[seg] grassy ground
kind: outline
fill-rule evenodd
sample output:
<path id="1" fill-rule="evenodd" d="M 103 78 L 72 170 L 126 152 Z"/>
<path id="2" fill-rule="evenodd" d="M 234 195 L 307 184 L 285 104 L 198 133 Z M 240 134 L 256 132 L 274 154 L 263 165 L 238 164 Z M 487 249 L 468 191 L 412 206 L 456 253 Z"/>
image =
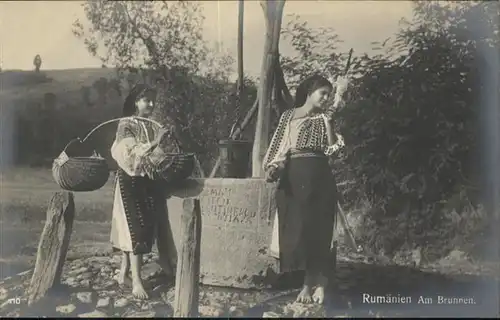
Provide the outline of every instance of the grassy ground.
<path id="1" fill-rule="evenodd" d="M 1 183 L 2 191 L 0 195 L 2 212 L 0 219 L 2 221 L 17 222 L 26 222 L 41 221 L 45 219 L 45 211 L 53 193 L 57 191 L 62 191 L 52 178 L 51 169 L 17 168 L 14 169 L 6 170 L 1 173 Z M 98 222 L 103 222 L 110 221 L 111 217 L 111 203 L 113 178 L 111 175 L 109 181 L 102 189 L 92 192 L 75 193 L 76 216 L 75 220 Z"/>
<path id="2" fill-rule="evenodd" d="M 0 187 L 0 226 L 1 230 L 0 253 L 0 278 L 23 271 L 33 265 L 39 240 L 44 224 L 47 206 L 53 193 L 60 190 L 52 178 L 51 171 L 47 169 L 17 168 L 1 172 Z M 110 251 L 109 238 L 112 201 L 112 176 L 106 186 L 99 191 L 75 194 L 76 215 L 69 253 L 69 258 Z"/>

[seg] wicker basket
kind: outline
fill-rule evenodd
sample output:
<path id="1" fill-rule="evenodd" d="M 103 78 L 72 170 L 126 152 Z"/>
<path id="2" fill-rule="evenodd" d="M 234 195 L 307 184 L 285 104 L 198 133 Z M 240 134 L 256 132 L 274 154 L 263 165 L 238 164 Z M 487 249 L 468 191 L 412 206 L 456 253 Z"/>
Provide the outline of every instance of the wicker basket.
<path id="1" fill-rule="evenodd" d="M 82 140 L 78 138 L 70 141 L 58 158 L 54 160 L 52 168 L 53 177 L 61 188 L 70 191 L 94 191 L 103 187 L 106 183 L 109 177 L 109 168 L 106 159 L 94 156 L 82 157 L 72 157 L 68 149 L 70 146 L 75 147 L 76 142 L 82 144 L 98 129 L 106 124 L 128 118 L 148 121 L 161 127 L 161 124 L 151 119 L 139 117 L 126 117 L 109 120 L 97 126 Z M 152 174 L 154 179 L 162 180 L 167 183 L 171 184 L 179 182 L 187 178 L 193 173 L 195 165 L 199 165 L 194 153 L 165 153 L 159 148 L 154 148 L 149 155 Z"/>
<path id="2" fill-rule="evenodd" d="M 52 166 L 52 173 L 54 179 L 62 189 L 78 192 L 93 191 L 100 189 L 105 185 L 109 177 L 109 169 L 106 159 L 99 157 L 72 157 L 65 152 L 69 147 L 76 143 L 84 143 L 79 139 L 75 139 L 68 144 L 58 158 L 55 159 Z"/>
<path id="3" fill-rule="evenodd" d="M 191 153 L 163 153 L 160 148 L 156 148 L 150 155 L 153 169 L 153 175 L 155 180 L 161 180 L 170 185 L 174 185 L 186 179 L 192 175 L 196 164 L 195 154 Z"/>

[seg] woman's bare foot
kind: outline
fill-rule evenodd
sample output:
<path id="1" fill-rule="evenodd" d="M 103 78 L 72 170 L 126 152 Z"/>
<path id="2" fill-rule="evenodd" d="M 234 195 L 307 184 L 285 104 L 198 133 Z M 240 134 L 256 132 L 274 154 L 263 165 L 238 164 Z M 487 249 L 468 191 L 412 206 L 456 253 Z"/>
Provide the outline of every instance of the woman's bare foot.
<path id="1" fill-rule="evenodd" d="M 303 288 L 297 297 L 296 301 L 300 303 L 310 303 L 312 302 L 311 291 L 310 287 L 308 285 L 304 285 Z"/>
<path id="2" fill-rule="evenodd" d="M 312 298 L 312 299 L 315 303 L 322 304 L 323 304 L 325 296 L 325 291 L 323 286 L 318 286 L 314 291 Z"/>
<path id="3" fill-rule="evenodd" d="M 142 281 L 133 281 L 132 284 L 132 294 L 135 298 L 140 299 L 146 299 L 149 297 L 148 294 L 144 288 L 143 284 L 142 286 Z"/>
<path id="4" fill-rule="evenodd" d="M 145 290 L 143 284 L 141 277 L 142 255 L 140 254 L 136 255 L 130 254 L 131 269 L 132 279 L 132 293 L 135 298 L 142 299 L 147 299 L 148 295 Z"/>
<path id="5" fill-rule="evenodd" d="M 145 290 L 141 281 L 134 281 L 132 285 L 132 294 L 135 298 L 140 299 L 147 299 L 148 297 L 146 290 Z"/>

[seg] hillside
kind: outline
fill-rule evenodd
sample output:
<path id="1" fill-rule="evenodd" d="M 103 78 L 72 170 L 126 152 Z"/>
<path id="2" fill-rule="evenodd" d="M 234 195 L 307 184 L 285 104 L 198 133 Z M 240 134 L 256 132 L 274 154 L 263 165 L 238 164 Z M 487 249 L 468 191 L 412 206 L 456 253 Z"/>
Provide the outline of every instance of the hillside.
<path id="1" fill-rule="evenodd" d="M 120 116 L 124 97 L 131 87 L 140 80 L 141 74 L 129 73 L 119 79 L 114 68 L 83 69 L 31 71 L 7 70 L 0 73 L 0 85 L 1 127 L 2 131 L 1 142 L 0 166 L 4 167 L 8 164 L 38 166 L 49 166 L 53 159 L 59 155 L 69 141 L 77 137 L 83 138 L 90 130 L 100 123 Z M 208 129 L 199 129 L 204 133 L 190 133 L 189 139 L 203 139 L 193 144 L 199 154 L 214 152 L 214 142 L 226 137 L 235 120 L 240 114 L 236 112 L 229 113 L 228 110 L 235 111 L 234 84 L 210 78 L 196 76 L 187 80 L 182 73 L 177 74 L 174 69 L 172 75 L 176 78 L 175 82 L 169 82 L 167 90 L 180 92 L 177 98 L 182 99 L 182 104 L 186 109 L 186 121 Z M 97 143 L 92 142 L 92 147 L 102 154 L 108 152 L 117 125 L 107 125 L 93 135 Z M 256 93 L 254 84 L 249 82 L 247 102 L 254 101 Z M 209 110 L 205 109 L 206 105 L 215 106 Z M 182 89 L 190 90 L 187 94 Z M 249 137 L 254 135 L 251 131 Z"/>
<path id="2" fill-rule="evenodd" d="M 0 73 L 0 95 L 2 139 L 2 154 L 0 163 L 32 164 L 41 162 L 32 158 L 34 149 L 47 149 L 45 155 L 39 158 L 54 158 L 64 147 L 69 140 L 87 133 L 92 127 L 101 122 L 119 116 L 123 100 L 122 96 L 128 85 L 127 81 L 118 81 L 114 69 L 103 68 L 87 69 L 49 70 L 38 73 L 31 71 L 7 70 Z"/>
<path id="3" fill-rule="evenodd" d="M 40 77 L 46 76 L 49 79 L 52 79 L 47 82 L 53 86 L 46 89 L 52 91 L 57 91 L 61 89 L 56 85 L 62 83 L 66 84 L 66 88 L 78 89 L 84 85 L 91 86 L 95 81 L 101 77 L 105 77 L 109 79 L 115 77 L 115 69 L 109 68 L 79 68 L 75 69 L 55 70 L 44 70 L 39 73 Z M 36 72 L 32 71 L 15 70 L 5 70 L 0 73 L 0 80 L 2 83 L 2 92 L 0 92 L 0 96 L 11 93 L 13 89 L 18 89 L 23 85 L 29 85 L 30 78 L 35 79 Z"/>
<path id="4" fill-rule="evenodd" d="M 8 70 L 0 73 L 0 102 L 3 108 L 14 107 L 18 109 L 28 108 L 41 103 L 47 94 L 52 94 L 56 96 L 55 109 L 63 109 L 66 107 L 73 107 L 86 104 L 90 107 L 97 107 L 101 110 L 113 104 L 119 96 L 118 92 L 112 92 L 111 88 L 107 88 L 116 78 L 116 74 L 114 69 L 103 68 L 99 69 L 84 69 L 50 70 L 44 71 L 37 74 L 33 71 L 26 71 Z M 102 88 L 108 89 L 106 100 L 99 101 L 99 85 L 102 78 L 108 81 Z M 89 101 L 84 101 L 87 93 L 89 97 Z M 88 108 L 82 108 L 88 113 Z"/>

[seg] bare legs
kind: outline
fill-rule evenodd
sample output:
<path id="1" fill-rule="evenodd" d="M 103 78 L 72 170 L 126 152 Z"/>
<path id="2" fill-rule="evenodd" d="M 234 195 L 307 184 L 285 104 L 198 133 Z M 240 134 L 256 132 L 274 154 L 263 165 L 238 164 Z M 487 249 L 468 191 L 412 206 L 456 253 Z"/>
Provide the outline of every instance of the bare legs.
<path id="1" fill-rule="evenodd" d="M 141 273 L 142 261 L 143 257 L 142 254 L 135 255 L 135 254 L 127 252 L 122 252 L 122 262 L 119 275 L 118 282 L 122 285 L 126 284 L 131 280 L 132 283 L 132 292 L 133 296 L 140 299 L 145 299 L 149 297 L 145 290 L 143 284 L 141 277 Z M 131 279 L 128 275 L 128 271 L 131 271 L 132 277 Z"/>
<path id="2" fill-rule="evenodd" d="M 129 284 L 131 282 L 131 278 L 129 277 L 130 265 L 130 261 L 129 256 L 127 252 L 122 252 L 122 260 L 118 279 L 118 283 L 121 285 Z"/>
<path id="3" fill-rule="evenodd" d="M 132 292 L 133 296 L 140 299 L 145 299 L 149 297 L 145 290 L 143 284 L 141 277 L 141 270 L 143 259 L 142 253 L 137 255 L 130 253 L 131 268 L 132 278 Z"/>

